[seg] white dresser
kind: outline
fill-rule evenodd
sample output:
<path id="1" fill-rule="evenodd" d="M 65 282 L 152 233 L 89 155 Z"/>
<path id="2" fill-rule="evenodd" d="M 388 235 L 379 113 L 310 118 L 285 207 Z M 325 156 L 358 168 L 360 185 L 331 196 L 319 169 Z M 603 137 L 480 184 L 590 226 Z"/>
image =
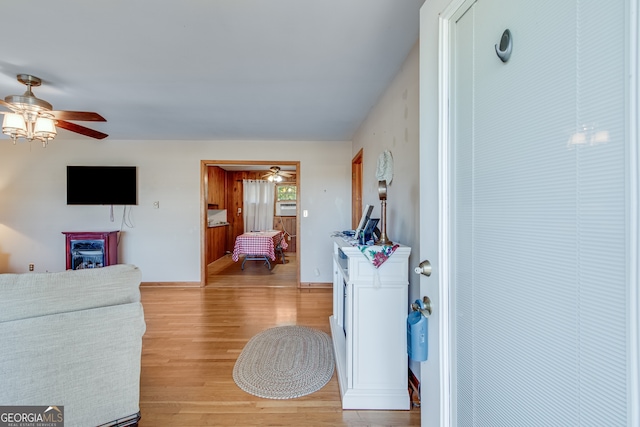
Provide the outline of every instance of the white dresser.
<path id="1" fill-rule="evenodd" d="M 411 408 L 408 390 L 408 362 L 406 332 L 406 322 L 408 310 L 408 261 L 411 248 L 401 245 L 377 270 L 361 251 L 341 237 L 332 237 L 334 245 L 333 254 L 333 314 L 330 321 L 343 409 L 364 409 L 407 410 Z"/>

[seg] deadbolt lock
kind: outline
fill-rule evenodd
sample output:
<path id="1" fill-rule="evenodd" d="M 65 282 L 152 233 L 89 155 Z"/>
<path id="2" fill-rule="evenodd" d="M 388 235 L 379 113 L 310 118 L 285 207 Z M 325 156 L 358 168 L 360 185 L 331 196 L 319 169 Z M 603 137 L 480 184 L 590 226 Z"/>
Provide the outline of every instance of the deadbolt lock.
<path id="1" fill-rule="evenodd" d="M 426 276 L 430 276 L 432 272 L 432 267 L 429 261 L 428 260 L 424 260 L 414 270 L 416 274 L 421 274 Z"/>

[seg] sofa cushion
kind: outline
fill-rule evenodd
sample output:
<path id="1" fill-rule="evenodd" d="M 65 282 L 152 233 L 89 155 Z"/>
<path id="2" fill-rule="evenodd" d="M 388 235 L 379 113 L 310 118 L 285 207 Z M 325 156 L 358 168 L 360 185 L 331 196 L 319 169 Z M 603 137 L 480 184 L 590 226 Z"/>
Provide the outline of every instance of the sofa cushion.
<path id="1" fill-rule="evenodd" d="M 145 329 L 142 305 L 138 302 L 120 305 L 83 310 L 0 323 L 2 342 L 0 349 L 0 376 L 2 383 L 0 390 L 0 405 L 64 405 L 65 427 L 83 427 L 101 425 L 138 412 L 140 391 L 140 367 L 142 339 Z"/>
<path id="2" fill-rule="evenodd" d="M 0 323 L 9 321 L 100 307 L 131 303 L 140 301 L 139 285 L 141 280 L 141 272 L 136 266 L 127 264 L 120 264 L 100 268 L 47 273 L 0 274 Z"/>

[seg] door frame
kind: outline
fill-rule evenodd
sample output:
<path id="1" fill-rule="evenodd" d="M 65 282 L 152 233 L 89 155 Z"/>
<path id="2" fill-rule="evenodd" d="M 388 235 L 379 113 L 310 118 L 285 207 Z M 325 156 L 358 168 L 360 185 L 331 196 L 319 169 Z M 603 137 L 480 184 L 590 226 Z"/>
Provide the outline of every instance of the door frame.
<path id="1" fill-rule="evenodd" d="M 363 212 L 362 199 L 362 187 L 363 165 L 363 148 L 361 148 L 352 160 L 352 228 L 355 229 L 358 225 Z"/>
<path id="2" fill-rule="evenodd" d="M 451 227 L 449 208 L 450 204 L 450 145 L 452 141 L 452 119 L 450 115 L 450 103 L 453 66 L 451 52 L 454 46 L 452 30 L 456 20 L 478 0 L 452 0 L 444 9 L 438 19 L 438 140 L 438 254 L 437 277 L 438 299 L 437 305 L 438 327 L 436 339 L 438 340 L 438 373 L 437 388 L 439 421 L 435 424 L 445 427 L 453 424 L 453 405 L 451 391 L 452 370 L 451 365 L 453 355 L 451 331 L 452 321 L 450 286 L 450 270 L 451 266 L 449 238 Z M 430 416 L 425 412 L 429 409 L 423 404 L 421 416 L 423 425 L 433 424 L 426 419 Z M 425 361 L 421 367 L 421 382 L 424 382 Z M 421 278 L 421 294 L 425 295 L 423 284 L 428 278 Z"/>
<path id="3" fill-rule="evenodd" d="M 200 213 L 201 216 L 200 221 L 201 226 L 200 235 L 201 276 L 200 283 L 200 287 L 205 287 L 207 284 L 206 242 L 207 218 L 207 182 L 208 180 L 207 167 L 215 165 L 236 166 L 265 166 L 265 170 L 274 165 L 280 165 L 295 166 L 297 191 L 296 206 L 298 213 L 301 187 L 300 178 L 301 170 L 300 161 L 270 160 L 200 160 L 200 202 L 201 206 Z M 298 219 L 296 222 L 296 274 L 297 288 L 300 288 L 300 249 L 302 241 L 300 231 L 300 222 Z"/>

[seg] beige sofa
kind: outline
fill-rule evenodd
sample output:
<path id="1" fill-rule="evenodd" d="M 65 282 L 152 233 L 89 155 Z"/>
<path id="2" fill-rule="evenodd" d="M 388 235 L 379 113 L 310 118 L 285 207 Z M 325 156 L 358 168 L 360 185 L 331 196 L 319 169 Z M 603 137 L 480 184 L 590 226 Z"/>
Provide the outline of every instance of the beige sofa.
<path id="1" fill-rule="evenodd" d="M 0 274 L 0 406 L 27 405 L 64 406 L 64 426 L 135 425 L 139 416 L 140 376 L 142 337 L 145 331 L 145 324 L 139 289 L 141 274 L 136 266 L 122 264 L 103 268 L 49 273 Z"/>

